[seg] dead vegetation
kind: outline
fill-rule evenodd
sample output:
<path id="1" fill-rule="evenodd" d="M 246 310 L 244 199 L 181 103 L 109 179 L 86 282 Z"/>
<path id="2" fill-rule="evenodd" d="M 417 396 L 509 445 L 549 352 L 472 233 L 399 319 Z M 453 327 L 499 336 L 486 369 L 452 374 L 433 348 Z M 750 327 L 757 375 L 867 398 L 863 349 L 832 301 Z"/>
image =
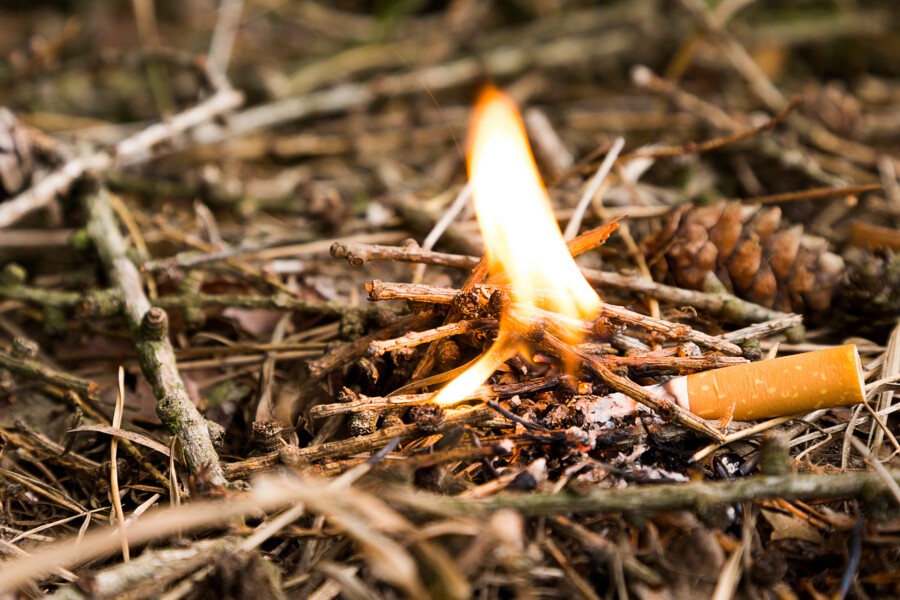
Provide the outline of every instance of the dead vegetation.
<path id="1" fill-rule="evenodd" d="M 898 595 L 900 473 L 893 396 L 900 369 L 900 260 L 898 17 L 890 2 L 601 2 L 550 1 L 389 3 L 199 0 L 173 4 L 134 0 L 130 3 L 6 3 L 0 28 L 0 414 L 0 589 L 5 597 L 113 598 L 497 598 L 890 597 Z M 538 319 L 511 310 L 510 289 L 490 276 L 465 176 L 466 132 L 475 92 L 490 79 L 517 100 L 570 252 L 603 301 L 599 319 L 575 321 L 545 310 Z M 841 345 L 857 344 L 867 402 L 743 423 L 726 414 L 703 420 L 654 386 L 680 376 Z M 432 396 L 493 344 L 505 320 L 527 351 L 498 362 L 495 374 L 460 404 L 437 406 Z M 579 345 L 568 342 L 573 327 L 587 335 Z"/>

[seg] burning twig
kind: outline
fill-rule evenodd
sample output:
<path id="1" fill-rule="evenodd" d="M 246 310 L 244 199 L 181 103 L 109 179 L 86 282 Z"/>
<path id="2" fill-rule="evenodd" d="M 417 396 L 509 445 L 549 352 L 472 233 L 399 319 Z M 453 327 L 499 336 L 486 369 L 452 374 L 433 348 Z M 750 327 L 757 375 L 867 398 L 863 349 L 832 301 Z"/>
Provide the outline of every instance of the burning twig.
<path id="1" fill-rule="evenodd" d="M 331 245 L 331 255 L 335 258 L 345 258 L 351 267 L 360 267 L 370 261 L 387 260 L 434 265 L 473 270 L 481 260 L 471 256 L 438 252 L 422 248 L 413 239 L 405 241 L 402 247 L 371 244 L 336 242 Z M 594 228 L 567 242 L 567 248 L 574 258 L 603 244 L 618 227 L 618 223 L 623 217 L 618 218 Z"/>
<path id="2" fill-rule="evenodd" d="M 425 331 L 414 331 L 397 338 L 381 341 L 373 341 L 368 346 L 366 352 L 369 356 L 379 356 L 387 352 L 394 351 L 399 349 L 412 347 L 452 336 L 496 327 L 497 323 L 496 319 L 477 319 L 473 320 L 464 320 L 444 325 Z"/>
<path id="3" fill-rule="evenodd" d="M 420 394 L 400 394 L 384 397 L 372 397 L 361 395 L 348 402 L 341 402 L 314 406 L 310 411 L 310 418 L 323 418 L 343 414 L 353 414 L 366 411 L 376 412 L 393 410 L 398 408 L 430 404 L 434 400 L 435 393 L 424 393 Z M 548 376 L 512 384 L 497 384 L 481 386 L 473 391 L 471 396 L 462 400 L 483 400 L 493 398 L 506 398 L 522 394 L 527 394 L 554 388 L 561 384 L 564 378 L 559 376 Z"/>
<path id="4" fill-rule="evenodd" d="M 609 318 L 625 324 L 639 327 L 661 334 L 667 338 L 679 341 L 691 341 L 699 345 L 730 355 L 738 356 L 742 354 L 740 347 L 730 342 L 698 331 L 686 325 L 672 323 L 661 319 L 657 319 L 631 311 L 623 307 L 602 303 L 602 318 Z M 393 300 L 397 299 L 418 302 L 440 304 L 450 304 L 463 301 L 470 296 L 461 296 L 461 291 L 422 284 L 412 284 L 374 280 L 367 283 L 365 287 L 370 301 Z M 501 288 L 485 285 L 477 285 L 474 290 L 476 300 L 485 306 L 494 292 Z M 562 319 L 545 310 L 540 317 L 552 320 Z M 587 322 L 581 322 L 581 327 L 590 328 L 594 324 Z"/>
<path id="5" fill-rule="evenodd" d="M 599 288 L 608 287 L 651 296 L 659 300 L 679 305 L 688 305 L 736 323 L 758 322 L 784 318 L 786 314 L 745 300 L 727 292 L 703 292 L 671 286 L 643 278 L 604 271 L 582 268 L 582 273 L 591 284 Z M 390 260 L 472 269 L 480 262 L 476 257 L 422 250 L 417 246 L 410 244 L 400 247 L 381 246 L 366 244 L 333 244 L 331 256 L 347 259 L 352 266 L 361 266 L 367 261 Z M 594 229 L 569 242 L 568 246 L 572 255 L 576 256 L 602 244 L 612 231 L 611 223 Z"/>

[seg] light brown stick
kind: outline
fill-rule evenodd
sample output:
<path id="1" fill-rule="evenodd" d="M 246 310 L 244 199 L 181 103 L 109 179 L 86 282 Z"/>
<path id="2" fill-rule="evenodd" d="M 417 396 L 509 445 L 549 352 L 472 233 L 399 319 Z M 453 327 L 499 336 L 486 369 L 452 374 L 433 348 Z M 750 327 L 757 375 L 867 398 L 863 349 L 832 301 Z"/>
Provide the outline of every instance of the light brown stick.
<path id="1" fill-rule="evenodd" d="M 172 139 L 183 132 L 200 124 L 212 121 L 216 116 L 235 108 L 243 102 L 243 94 L 231 88 L 223 88 L 203 102 L 164 121 L 153 125 L 134 135 L 123 140 L 111 148 L 98 151 L 81 158 L 70 160 L 63 166 L 15 197 L 0 204 L 0 228 L 8 227 L 28 214 L 49 204 L 60 194 L 66 192 L 77 179 L 90 172 L 102 172 L 115 165 L 146 160 L 155 154 L 162 142 Z"/>
<path id="2" fill-rule="evenodd" d="M 387 352 L 418 345 L 457 335 L 491 327 L 496 327 L 497 320 L 489 319 L 462 320 L 423 331 L 414 331 L 390 340 L 377 340 L 370 343 L 366 351 L 369 356 L 379 356 Z"/>
<path id="3" fill-rule="evenodd" d="M 681 341 L 692 341 L 696 344 L 722 352 L 729 355 L 739 356 L 743 353 L 738 345 L 696 330 L 688 326 L 646 316 L 619 306 L 602 303 L 602 315 L 626 324 L 644 328 L 661 334 L 671 339 Z M 440 304 L 451 304 L 460 292 L 449 288 L 442 288 L 421 284 L 411 284 L 373 280 L 365 285 L 371 301 L 399 299 Z M 486 302 L 493 291 L 500 288 L 486 285 L 477 285 L 474 290 Z M 541 316 L 553 320 L 553 314 L 545 311 Z"/>
<path id="4" fill-rule="evenodd" d="M 164 309 L 152 307 L 145 293 L 137 267 L 128 257 L 126 242 L 120 231 L 105 190 L 86 195 L 84 202 L 88 215 L 87 229 L 110 279 L 121 292 L 124 317 L 133 338 L 143 373 L 150 384 L 158 401 L 156 410 L 160 419 L 173 435 L 178 436 L 189 471 L 211 486 L 224 486 L 226 482 L 205 421 L 192 402 L 176 365 L 174 350 L 168 338 L 168 320 Z"/>

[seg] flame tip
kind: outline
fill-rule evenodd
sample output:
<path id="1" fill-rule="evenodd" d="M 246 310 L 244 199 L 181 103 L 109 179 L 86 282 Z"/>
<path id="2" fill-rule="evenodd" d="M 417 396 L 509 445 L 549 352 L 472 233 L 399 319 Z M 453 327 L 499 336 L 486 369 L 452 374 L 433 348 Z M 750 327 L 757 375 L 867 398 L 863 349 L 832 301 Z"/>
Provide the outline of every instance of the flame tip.
<path id="1" fill-rule="evenodd" d="M 472 117 L 468 163 L 474 203 L 491 271 L 509 281 L 511 299 L 516 306 L 516 315 L 529 319 L 538 308 L 549 309 L 569 318 L 584 318 L 595 315 L 600 307 L 600 299 L 583 276 L 569 253 L 555 217 L 529 145 L 523 120 L 514 101 L 497 87 L 490 84 L 481 89 Z M 484 382 L 499 365 L 497 358 L 508 350 L 508 334 L 518 328 L 513 319 L 501 314 L 499 339 L 477 362 L 439 392 L 434 401 L 439 404 L 448 405 L 458 402 Z M 578 337 L 573 330 L 571 339 Z"/>

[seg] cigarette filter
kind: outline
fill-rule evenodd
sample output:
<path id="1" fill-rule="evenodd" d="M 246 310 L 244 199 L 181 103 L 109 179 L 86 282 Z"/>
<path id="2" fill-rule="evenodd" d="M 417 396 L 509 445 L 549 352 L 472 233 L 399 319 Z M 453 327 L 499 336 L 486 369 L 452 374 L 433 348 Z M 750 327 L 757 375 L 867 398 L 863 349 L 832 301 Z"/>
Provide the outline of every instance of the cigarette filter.
<path id="1" fill-rule="evenodd" d="M 865 389 L 857 346 L 851 344 L 823 350 L 707 371 L 670 380 L 664 387 L 682 406 L 702 418 L 711 419 L 731 418 L 740 421 L 749 421 L 810 412 L 818 409 L 857 404 L 864 401 Z"/>

